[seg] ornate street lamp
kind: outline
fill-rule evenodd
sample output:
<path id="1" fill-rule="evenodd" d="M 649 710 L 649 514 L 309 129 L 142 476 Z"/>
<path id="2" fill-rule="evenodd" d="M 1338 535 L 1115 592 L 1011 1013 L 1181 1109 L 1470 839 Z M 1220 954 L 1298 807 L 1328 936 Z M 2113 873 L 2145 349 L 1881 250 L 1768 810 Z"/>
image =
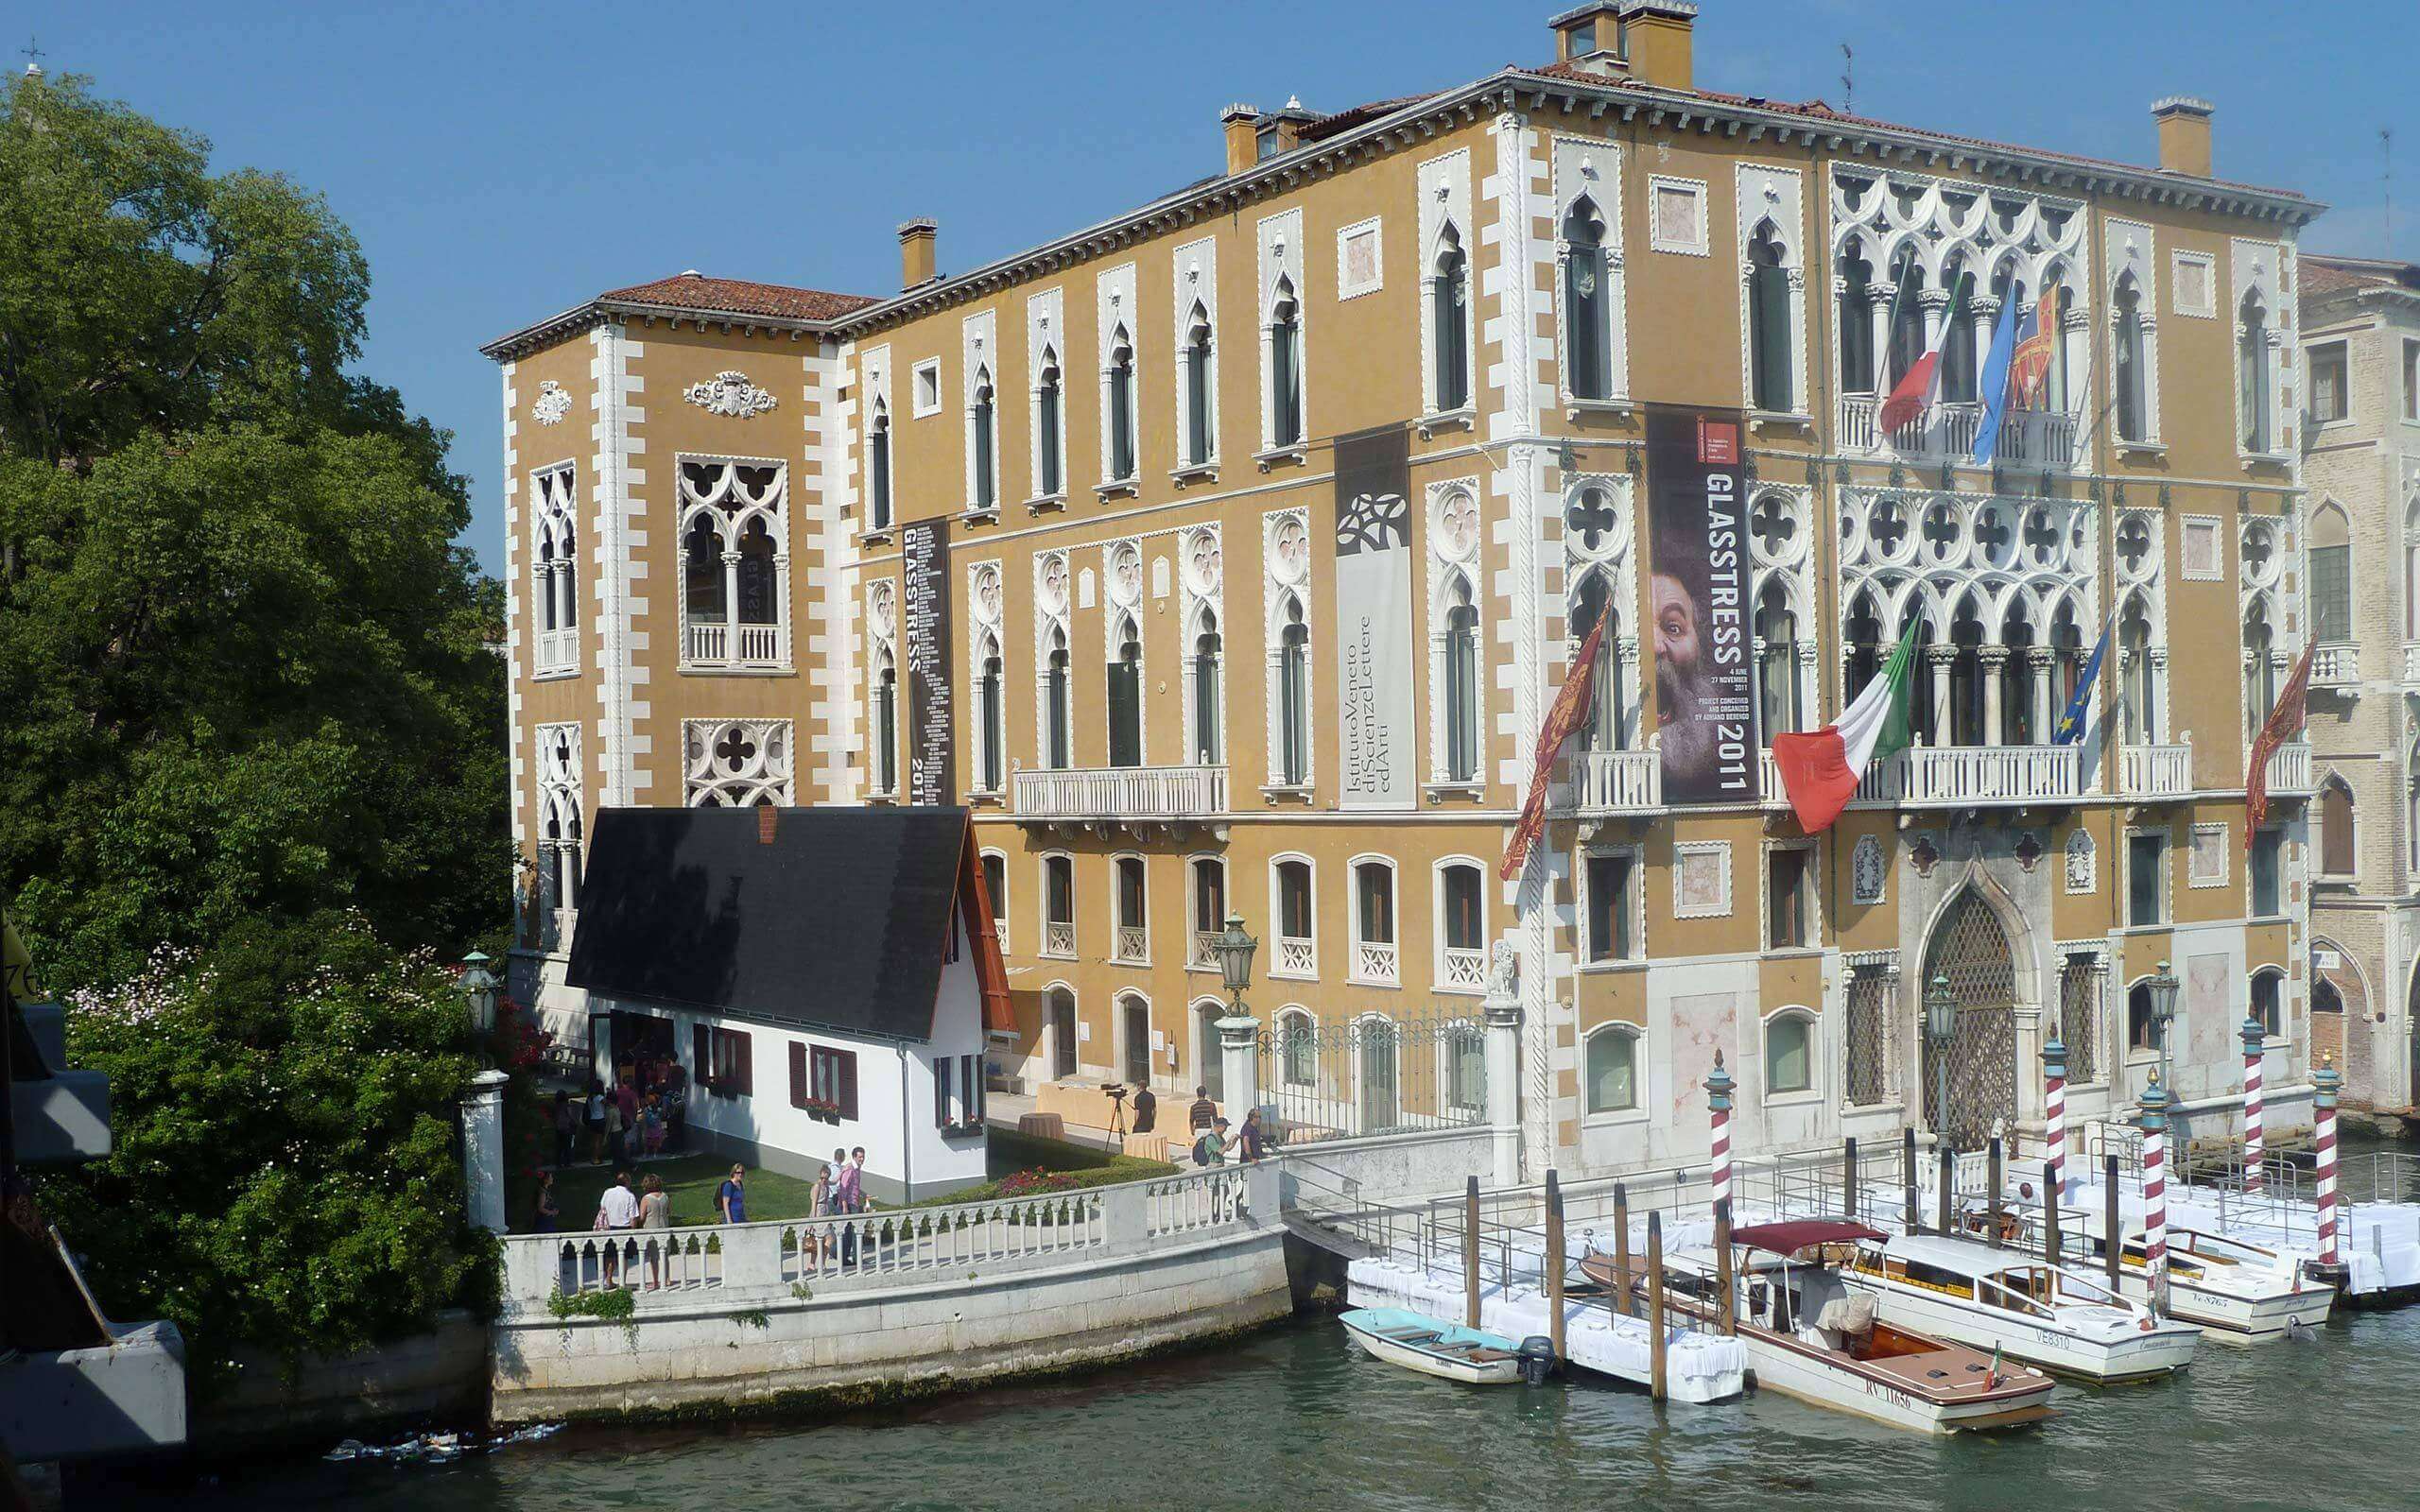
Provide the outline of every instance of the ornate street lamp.
<path id="1" fill-rule="evenodd" d="M 2180 984 L 2170 970 L 2170 963 L 2164 959 L 2157 963 L 2154 974 L 2146 981 L 2152 1021 L 2158 1038 L 2161 1060 L 2161 1082 L 2172 1088 L 2173 1076 L 2170 1039 Z"/>
<path id="2" fill-rule="evenodd" d="M 1252 968 L 1258 941 L 1246 931 L 1240 914 L 1230 914 L 1223 928 L 1212 940 L 1210 948 L 1219 960 L 1224 985 L 1231 997 L 1232 1016 L 1243 1017 L 1242 994 L 1249 988 Z"/>
<path id="3" fill-rule="evenodd" d="M 494 1028 L 499 981 L 488 969 L 492 961 L 482 953 L 475 950 L 462 960 L 463 971 L 458 983 L 469 1004 L 475 1026 L 484 1035 Z"/>
<path id="4" fill-rule="evenodd" d="M 1949 1054 L 1957 1030 L 1958 1005 L 1946 974 L 1936 974 L 1927 988 L 1924 1001 L 1924 1031 L 1934 1060 L 1936 1099 L 1934 1127 L 1937 1141 L 1945 1148 L 1948 1139 Z"/>

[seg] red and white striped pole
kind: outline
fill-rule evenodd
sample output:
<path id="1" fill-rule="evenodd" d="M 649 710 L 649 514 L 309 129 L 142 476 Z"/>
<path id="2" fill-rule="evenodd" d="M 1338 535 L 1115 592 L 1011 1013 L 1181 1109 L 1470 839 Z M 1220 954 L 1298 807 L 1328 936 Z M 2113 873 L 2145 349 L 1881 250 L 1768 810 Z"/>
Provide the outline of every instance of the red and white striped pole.
<path id="1" fill-rule="evenodd" d="M 2256 1015 L 2248 1015 L 2240 1032 L 2244 1054 L 2244 1116 L 2245 1122 L 2243 1191 L 2255 1195 L 2262 1192 L 2262 1166 L 2264 1152 L 2262 1073 L 2267 1033 L 2264 1022 Z"/>
<path id="2" fill-rule="evenodd" d="M 1730 1199 L 1732 1164 L 1728 1125 L 1736 1082 L 1723 1067 L 1721 1053 L 1718 1048 L 1713 1070 L 1703 1084 L 1708 1093 L 1708 1104 L 1711 1121 L 1711 1199 L 1713 1211 L 1719 1216 Z"/>
<path id="3" fill-rule="evenodd" d="M 2046 1076 L 2046 1111 L 2048 1175 L 2051 1185 L 2049 1195 L 2054 1204 L 2065 1201 L 2064 1174 L 2066 1153 L 2065 1090 L 2067 1069 L 2066 1050 L 2054 1025 L 2041 1052 Z"/>
<path id="4" fill-rule="evenodd" d="M 2322 1067 L 2314 1074 L 2317 1217 L 2320 1262 L 2331 1271 L 2340 1264 L 2337 1211 L 2337 1166 L 2336 1109 L 2342 1079 L 2332 1065 L 2332 1052 L 2324 1057 Z"/>
<path id="5" fill-rule="evenodd" d="M 2153 1309 L 2164 1317 L 2168 1311 L 2168 1294 L 2164 1152 L 2169 1097 L 2154 1068 L 2139 1102 L 2142 1135 L 2142 1188 L 2145 1206 L 2145 1276 Z"/>

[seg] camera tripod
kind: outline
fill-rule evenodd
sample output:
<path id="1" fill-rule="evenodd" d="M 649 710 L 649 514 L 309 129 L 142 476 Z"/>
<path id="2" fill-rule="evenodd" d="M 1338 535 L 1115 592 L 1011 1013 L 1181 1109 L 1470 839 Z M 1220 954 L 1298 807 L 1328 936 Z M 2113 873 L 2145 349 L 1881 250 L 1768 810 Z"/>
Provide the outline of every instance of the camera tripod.
<path id="1" fill-rule="evenodd" d="M 1122 1154 L 1128 1131 L 1125 1091 L 1121 1083 L 1108 1083 L 1102 1088 L 1109 1097 L 1112 1108 L 1108 1133 L 1115 1139 L 1118 1152 Z"/>

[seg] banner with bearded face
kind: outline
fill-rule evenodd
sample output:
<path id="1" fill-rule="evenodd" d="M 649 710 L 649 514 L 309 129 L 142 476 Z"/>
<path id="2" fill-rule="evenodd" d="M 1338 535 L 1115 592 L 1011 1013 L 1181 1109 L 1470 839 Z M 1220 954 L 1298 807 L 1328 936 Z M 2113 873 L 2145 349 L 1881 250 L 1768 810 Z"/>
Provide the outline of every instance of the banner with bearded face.
<path id="1" fill-rule="evenodd" d="M 1760 796 L 1750 660 L 1748 558 L 1741 421 L 1737 413 L 1651 407 L 1646 416 L 1650 531 L 1649 625 L 1654 661 L 1654 712 L 1665 803 L 1677 805 L 1754 803 Z"/>

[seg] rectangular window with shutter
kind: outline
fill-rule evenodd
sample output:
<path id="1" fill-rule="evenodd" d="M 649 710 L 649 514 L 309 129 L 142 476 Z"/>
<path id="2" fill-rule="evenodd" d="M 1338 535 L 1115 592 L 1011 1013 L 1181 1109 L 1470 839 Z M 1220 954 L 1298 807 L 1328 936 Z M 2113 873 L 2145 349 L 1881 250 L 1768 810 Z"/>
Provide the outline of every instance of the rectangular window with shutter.
<path id="1" fill-rule="evenodd" d="M 952 1125 L 954 1112 L 951 1092 L 954 1066 L 950 1057 L 939 1057 L 934 1061 L 934 1107 L 936 1126 L 946 1128 Z"/>
<path id="2" fill-rule="evenodd" d="M 806 1047 L 803 1041 L 791 1040 L 788 1044 L 789 1094 L 790 1106 L 803 1108 L 808 1101 L 808 1085 Z"/>
<path id="3" fill-rule="evenodd" d="M 809 1053 L 809 1078 L 811 1094 L 815 1099 L 835 1105 L 842 1121 L 855 1121 L 857 1116 L 856 1054 L 817 1045 Z"/>

